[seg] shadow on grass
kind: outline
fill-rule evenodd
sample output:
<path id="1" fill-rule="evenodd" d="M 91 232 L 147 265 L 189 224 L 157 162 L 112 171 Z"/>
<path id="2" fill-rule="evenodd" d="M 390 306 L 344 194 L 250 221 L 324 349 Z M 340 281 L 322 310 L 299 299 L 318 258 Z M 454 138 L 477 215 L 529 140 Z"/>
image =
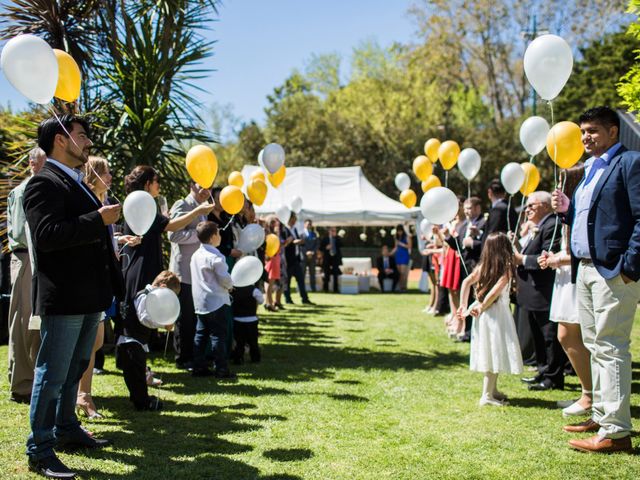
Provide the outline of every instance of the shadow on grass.
<path id="1" fill-rule="evenodd" d="M 313 457 L 313 452 L 308 449 L 300 449 L 294 448 L 292 449 L 274 449 L 265 451 L 263 454 L 264 457 L 275 461 L 284 462 L 300 461 L 309 459 Z"/>
<path id="2" fill-rule="evenodd" d="M 220 437 L 223 435 L 260 429 L 265 421 L 286 421 L 284 416 L 246 413 L 257 407 L 253 404 L 245 403 L 217 406 L 166 403 L 166 409 L 162 413 L 134 412 L 130 406 L 122 405 L 122 398 L 107 398 L 104 402 L 113 410 L 117 410 L 119 428 L 104 435 L 113 440 L 114 445 L 107 450 L 87 452 L 89 457 L 126 465 L 129 471 L 120 473 L 105 473 L 94 469 L 82 472 L 84 476 L 100 479 L 128 478 L 135 479 L 178 478 L 254 479 L 275 478 L 279 477 L 261 477 L 259 469 L 225 456 L 242 454 L 253 450 L 253 446 L 230 441 Z M 284 478 L 296 480 L 301 477 L 285 476 Z"/>

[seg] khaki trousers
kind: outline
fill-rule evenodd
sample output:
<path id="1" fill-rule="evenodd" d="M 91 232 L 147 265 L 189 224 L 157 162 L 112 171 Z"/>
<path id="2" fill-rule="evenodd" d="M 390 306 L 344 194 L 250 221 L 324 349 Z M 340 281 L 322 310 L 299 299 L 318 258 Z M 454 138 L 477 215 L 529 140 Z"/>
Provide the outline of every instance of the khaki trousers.
<path id="1" fill-rule="evenodd" d="M 599 435 L 611 438 L 621 438 L 629 435 L 631 430 L 630 398 L 631 392 L 632 368 L 630 349 L 630 336 L 638 301 L 640 297 L 640 283 L 636 282 L 625 284 L 620 275 L 608 281 L 600 275 L 592 264 L 586 264 L 581 262 L 579 266 L 576 286 L 578 310 L 584 344 L 591 354 L 591 363 L 593 383 L 593 420 L 601 425 Z"/>
<path id="2" fill-rule="evenodd" d="M 40 343 L 40 332 L 36 330 L 29 330 L 28 326 L 32 311 L 31 304 L 31 289 L 32 274 L 29 256 L 28 252 L 20 252 L 11 254 L 10 270 L 12 285 L 9 314 L 9 338 L 8 361 L 10 389 L 12 395 L 30 396 L 34 377 L 34 370 Z"/>

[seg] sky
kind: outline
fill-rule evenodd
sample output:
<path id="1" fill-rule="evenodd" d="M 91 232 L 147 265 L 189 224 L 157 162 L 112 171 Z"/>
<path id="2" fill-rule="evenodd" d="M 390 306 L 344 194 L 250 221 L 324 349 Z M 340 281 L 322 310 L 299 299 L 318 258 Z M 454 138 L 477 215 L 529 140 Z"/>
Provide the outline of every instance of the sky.
<path id="1" fill-rule="evenodd" d="M 347 65 L 353 48 L 368 40 L 375 40 L 383 47 L 395 42 L 410 43 L 416 28 L 407 12 L 413 0 L 223 0 L 216 22 L 212 24 L 213 30 L 205 34 L 215 41 L 214 55 L 205 61 L 205 66 L 215 70 L 198 84 L 206 92 L 197 92 L 196 96 L 203 107 L 213 104 L 230 105 L 234 115 L 243 121 L 256 120 L 262 124 L 265 117 L 266 96 L 296 68 L 302 70 L 312 54 L 337 52 L 343 57 L 343 65 Z M 15 110 L 26 106 L 25 99 L 0 75 L 0 106 L 10 104 Z"/>

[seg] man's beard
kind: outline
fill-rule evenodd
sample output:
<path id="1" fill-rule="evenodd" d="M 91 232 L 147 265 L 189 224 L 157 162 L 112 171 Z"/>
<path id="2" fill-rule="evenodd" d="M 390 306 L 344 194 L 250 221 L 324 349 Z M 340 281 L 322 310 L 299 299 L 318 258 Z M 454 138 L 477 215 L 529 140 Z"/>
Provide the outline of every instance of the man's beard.
<path id="1" fill-rule="evenodd" d="M 78 161 L 80 165 L 84 165 L 88 160 L 88 152 L 82 151 L 78 154 L 79 148 L 75 144 L 71 143 L 68 147 L 66 151 L 67 155 Z"/>

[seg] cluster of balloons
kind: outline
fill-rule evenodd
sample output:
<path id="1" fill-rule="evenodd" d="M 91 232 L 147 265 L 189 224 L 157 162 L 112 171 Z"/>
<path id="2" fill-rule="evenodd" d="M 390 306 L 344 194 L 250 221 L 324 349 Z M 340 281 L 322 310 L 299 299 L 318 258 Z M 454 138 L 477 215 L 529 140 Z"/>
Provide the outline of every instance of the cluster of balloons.
<path id="1" fill-rule="evenodd" d="M 9 40 L 3 49 L 0 58 L 0 65 L 8 81 L 23 95 L 28 99 L 39 104 L 46 105 L 55 97 L 67 102 L 75 102 L 80 95 L 81 83 L 81 72 L 75 60 L 67 53 L 61 50 L 51 48 L 47 42 L 33 34 L 21 34 Z"/>

